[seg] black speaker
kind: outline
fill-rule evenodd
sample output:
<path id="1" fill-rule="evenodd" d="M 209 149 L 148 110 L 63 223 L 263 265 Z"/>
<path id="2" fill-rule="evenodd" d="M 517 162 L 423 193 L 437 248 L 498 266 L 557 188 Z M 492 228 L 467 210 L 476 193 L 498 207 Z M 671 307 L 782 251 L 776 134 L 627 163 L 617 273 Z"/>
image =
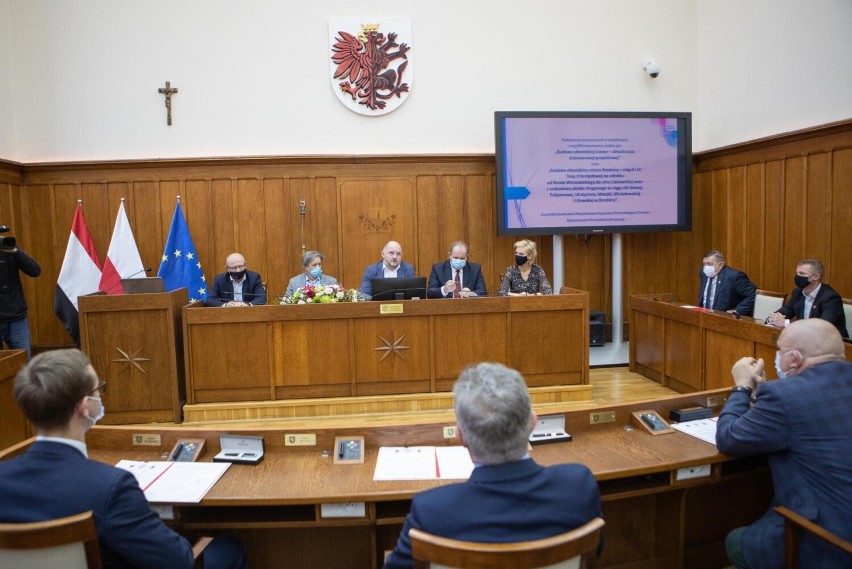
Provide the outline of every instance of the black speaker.
<path id="1" fill-rule="evenodd" d="M 600 312 L 590 311 L 590 346 L 603 346 L 605 343 L 605 312 Z"/>

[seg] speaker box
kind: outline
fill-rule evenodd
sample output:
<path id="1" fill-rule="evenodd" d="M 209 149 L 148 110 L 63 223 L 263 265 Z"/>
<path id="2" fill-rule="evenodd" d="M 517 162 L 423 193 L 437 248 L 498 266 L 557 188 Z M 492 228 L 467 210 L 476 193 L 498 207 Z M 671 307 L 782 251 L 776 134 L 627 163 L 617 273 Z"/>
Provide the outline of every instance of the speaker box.
<path id="1" fill-rule="evenodd" d="M 590 346 L 603 346 L 605 343 L 605 312 L 600 312 L 590 311 Z"/>

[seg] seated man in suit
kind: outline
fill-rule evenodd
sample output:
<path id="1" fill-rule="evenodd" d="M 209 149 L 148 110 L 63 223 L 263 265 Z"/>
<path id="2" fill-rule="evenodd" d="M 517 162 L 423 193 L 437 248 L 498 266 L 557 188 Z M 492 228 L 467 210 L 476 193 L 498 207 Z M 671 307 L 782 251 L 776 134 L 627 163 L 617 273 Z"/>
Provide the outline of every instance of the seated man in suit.
<path id="1" fill-rule="evenodd" d="M 852 428 L 852 363 L 844 361 L 844 344 L 836 328 L 824 320 L 814 318 L 794 322 L 779 335 L 775 365 L 780 380 L 765 382 L 764 360 L 745 357 L 736 362 L 731 371 L 735 385 L 718 419 L 716 439 L 718 451 L 734 456 L 767 455 L 775 491 L 773 506 L 784 506 L 846 540 L 852 540 L 852 454 L 849 447 Z M 783 567 L 784 533 L 782 517 L 770 509 L 752 525 L 731 531 L 726 541 L 729 558 L 738 569 L 779 568 Z M 848 568 L 850 560 L 839 550 L 804 532 L 800 545 L 798 566 L 825 569 Z"/>
<path id="2" fill-rule="evenodd" d="M 439 487 L 415 495 L 396 546 L 386 561 L 385 569 L 412 568 L 411 543 L 407 532 L 413 527 L 435 535 L 469 541 L 500 543 L 541 539 L 576 529 L 596 517 L 602 517 L 600 492 L 594 476 L 584 464 L 562 464 L 546 467 L 539 466 L 528 454 L 528 438 L 537 420 L 524 379 L 517 371 L 496 363 L 481 363 L 463 370 L 453 389 L 458 439 L 468 448 L 475 467 L 467 482 Z"/>
<path id="3" fill-rule="evenodd" d="M 14 383 L 14 396 L 29 421 L 36 427 L 36 440 L 25 454 L 0 462 L 0 522 L 19 523 L 43 521 L 93 511 L 104 568 L 192 568 L 194 563 L 191 545 L 185 538 L 168 528 L 151 508 L 133 475 L 126 471 L 88 458 L 84 434 L 105 414 L 101 398 L 107 385 L 100 381 L 87 356 L 77 349 L 45 351 L 32 359 L 18 374 Z M 215 538 L 205 551 L 205 568 L 245 568 L 245 551 L 240 543 L 230 538 Z"/>
<path id="4" fill-rule="evenodd" d="M 240 253 L 233 253 L 226 258 L 226 272 L 216 275 L 209 294 L 204 302 L 205 306 L 216 307 L 224 306 L 226 307 L 256 305 L 266 305 L 266 293 L 261 277 L 258 273 L 247 270 L 245 258 Z"/>
<path id="5" fill-rule="evenodd" d="M 374 264 L 368 266 L 365 270 L 359 290 L 363 294 L 369 298 L 372 294 L 372 279 L 377 278 L 407 278 L 416 276 L 414 266 L 406 262 L 402 261 L 402 252 L 400 244 L 395 241 L 389 241 L 384 246 L 381 252 L 382 260 Z"/>
<path id="6" fill-rule="evenodd" d="M 797 319 L 818 318 L 831 322 L 838 330 L 843 338 L 849 338 L 847 330 L 842 298 L 833 288 L 822 282 L 824 275 L 824 266 L 819 260 L 807 259 L 799 262 L 794 279 L 795 286 L 786 304 L 767 318 L 767 323 L 780 328 L 788 326 L 791 320 Z"/>
<path id="7" fill-rule="evenodd" d="M 699 306 L 710 309 L 732 312 L 746 316 L 753 316 L 756 288 L 745 273 L 727 266 L 723 254 L 718 251 L 714 250 L 705 254 L 700 278 L 699 297 Z"/>
<path id="8" fill-rule="evenodd" d="M 326 285 L 339 284 L 336 278 L 323 274 L 322 265 L 324 258 L 323 254 L 318 251 L 308 251 L 303 254 L 302 263 L 304 272 L 291 278 L 285 292 L 285 296 L 291 296 L 298 290 L 307 286 L 310 286 L 315 288 Z"/>
<path id="9" fill-rule="evenodd" d="M 450 245 L 449 257 L 446 261 L 433 265 L 428 283 L 427 298 L 463 298 L 481 296 L 488 296 L 480 265 L 468 262 L 469 249 L 465 241 L 455 241 Z"/>

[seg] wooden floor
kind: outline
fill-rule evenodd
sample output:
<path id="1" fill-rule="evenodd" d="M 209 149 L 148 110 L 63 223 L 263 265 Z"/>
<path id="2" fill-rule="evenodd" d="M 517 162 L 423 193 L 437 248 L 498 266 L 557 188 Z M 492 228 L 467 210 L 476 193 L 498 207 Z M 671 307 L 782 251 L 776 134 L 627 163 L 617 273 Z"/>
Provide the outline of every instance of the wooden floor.
<path id="1" fill-rule="evenodd" d="M 565 404 L 563 409 L 559 406 L 548 405 L 546 409 L 540 409 L 539 413 L 559 412 L 580 407 L 591 408 L 632 401 L 653 400 L 678 394 L 673 390 L 663 387 L 656 382 L 636 373 L 632 373 L 625 367 L 594 368 L 590 369 L 590 383 L 593 387 L 592 402 L 572 403 Z M 190 425 L 206 428 L 260 428 L 281 425 L 290 426 L 294 428 L 310 428 L 321 424 L 323 428 L 337 428 L 358 425 L 380 426 L 387 425 L 414 424 L 439 420 L 448 421 L 454 420 L 452 411 L 424 411 L 387 414 L 365 414 L 354 416 L 328 416 L 308 418 L 265 420 L 261 421 L 251 420 L 241 421 L 184 423 L 184 428 Z M 157 425 L 161 427 L 180 426 L 166 423 Z"/>

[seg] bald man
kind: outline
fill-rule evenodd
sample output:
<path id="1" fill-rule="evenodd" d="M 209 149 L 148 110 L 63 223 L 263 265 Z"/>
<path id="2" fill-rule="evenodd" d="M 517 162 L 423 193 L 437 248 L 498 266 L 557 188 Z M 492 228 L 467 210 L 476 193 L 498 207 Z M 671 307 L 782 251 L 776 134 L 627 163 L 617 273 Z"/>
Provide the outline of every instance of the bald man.
<path id="1" fill-rule="evenodd" d="M 379 278 L 407 278 L 416 276 L 414 266 L 406 262 L 402 261 L 402 250 L 400 244 L 395 241 L 389 241 L 384 246 L 381 252 L 382 260 L 377 263 L 368 266 L 365 270 L 359 290 L 361 293 L 370 297 L 372 296 L 372 279 Z"/>
<path id="2" fill-rule="evenodd" d="M 266 304 L 266 293 L 261 277 L 259 273 L 247 270 L 247 264 L 243 255 L 235 252 L 229 255 L 226 260 L 226 272 L 215 276 L 212 286 L 205 302 L 205 306 L 214 307 L 234 307 L 239 306 L 262 305 Z"/>
<path id="3" fill-rule="evenodd" d="M 736 456 L 767 454 L 775 489 L 774 506 L 785 506 L 846 540 L 852 540 L 852 363 L 844 361 L 844 344 L 836 327 L 822 319 L 814 318 L 792 322 L 778 337 L 775 367 L 781 380 L 765 382 L 764 360 L 745 357 L 736 362 L 732 369 L 734 386 L 718 420 L 716 440 L 719 451 Z M 727 536 L 726 545 L 731 562 L 739 569 L 779 568 L 783 566 L 783 519 L 771 509 L 752 525 L 734 530 Z M 799 567 L 849 568 L 849 558 L 806 533 L 800 543 Z"/>

